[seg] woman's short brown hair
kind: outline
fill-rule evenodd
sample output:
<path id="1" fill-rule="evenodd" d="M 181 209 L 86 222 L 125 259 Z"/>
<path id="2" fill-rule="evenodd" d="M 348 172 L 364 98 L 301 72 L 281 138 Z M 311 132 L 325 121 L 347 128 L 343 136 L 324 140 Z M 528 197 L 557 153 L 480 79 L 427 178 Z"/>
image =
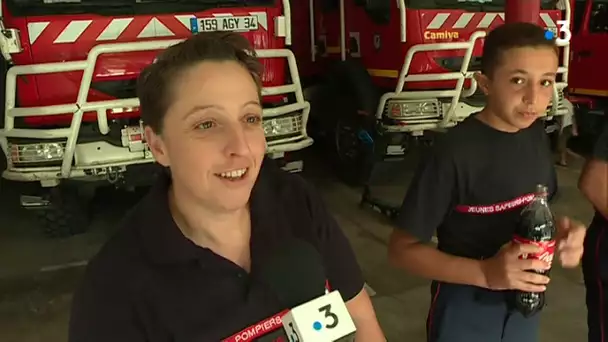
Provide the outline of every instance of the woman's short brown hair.
<path id="1" fill-rule="evenodd" d="M 195 35 L 184 41 L 170 47 L 162 52 L 155 61 L 144 69 L 139 76 L 137 83 L 137 95 L 140 101 L 141 117 L 145 125 L 149 126 L 158 134 L 162 133 L 164 117 L 173 100 L 171 91 L 174 84 L 184 71 L 200 62 L 209 61 L 221 62 L 226 61 L 235 61 L 247 69 L 258 86 L 258 91 L 261 92 L 261 77 L 262 67 L 249 41 L 241 34 L 230 32 L 209 32 Z"/>

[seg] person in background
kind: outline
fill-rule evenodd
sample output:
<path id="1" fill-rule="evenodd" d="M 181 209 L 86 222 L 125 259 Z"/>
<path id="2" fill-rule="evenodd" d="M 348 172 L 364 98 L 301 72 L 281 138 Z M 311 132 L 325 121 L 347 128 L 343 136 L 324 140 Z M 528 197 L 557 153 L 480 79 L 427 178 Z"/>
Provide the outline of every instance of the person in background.
<path id="1" fill-rule="evenodd" d="M 608 124 L 605 124 L 602 132 L 597 141 L 593 152 L 584 167 L 579 180 L 579 188 L 582 193 L 595 208 L 595 215 L 589 227 L 584 246 L 583 265 L 583 273 L 586 290 L 586 301 L 588 313 L 587 319 L 588 323 L 588 342 L 604 342 L 608 332 L 608 281 L 608 239 L 607 235 L 608 229 Z"/>
<path id="2" fill-rule="evenodd" d="M 138 96 L 140 100 L 146 140 L 156 161 L 169 171 L 163 174 L 147 196 L 128 214 L 119 230 L 89 264 L 82 284 L 74 298 L 69 328 L 69 342 L 120 342 L 219 341 L 288 309 L 259 273 L 272 258 L 273 249 L 285 246 L 291 239 L 300 239 L 313 246 L 321 254 L 329 288 L 340 291 L 357 329 L 356 340 L 366 342 L 385 341 L 354 254 L 345 236 L 313 187 L 300 177 L 283 171 L 265 156 L 266 144 L 262 121 L 261 84 L 261 65 L 246 38 L 238 33 L 201 33 L 167 49 L 141 73 L 138 82 Z M 259 327 L 274 325 L 265 321 Z"/>
<path id="3" fill-rule="evenodd" d="M 520 259 L 521 255 L 544 252 L 534 245 L 511 243 L 522 209 L 533 200 L 537 184 L 547 185 L 551 197 L 556 192 L 557 184 L 554 161 L 544 126 L 538 118 L 544 114 L 551 99 L 558 66 L 558 56 L 555 42 L 546 39 L 544 30 L 538 26 L 526 23 L 514 23 L 500 26 L 489 33 L 483 46 L 482 73 L 476 75 L 478 83 L 486 95 L 487 105 L 481 112 L 473 114 L 446 133 L 421 162 L 405 197 L 389 243 L 389 259 L 393 265 L 432 280 L 431 291 L 432 301 L 427 320 L 427 342 L 538 342 L 539 314 L 528 318 L 513 310 L 507 295 L 508 291 L 544 292 L 550 278 L 526 270 L 548 268 L 551 264 L 537 259 Z M 564 267 L 574 267 L 580 263 L 585 226 L 566 218 L 558 221 L 559 239 L 556 254 Z M 435 231 L 437 235 L 437 247 L 430 244 Z"/>
<path id="4" fill-rule="evenodd" d="M 568 165 L 568 154 L 571 153 L 568 149 L 568 143 L 570 138 L 578 136 L 578 132 L 574 114 L 573 112 L 569 112 L 569 113 L 558 118 L 560 122 L 560 129 L 557 146 L 558 160 L 557 165 L 565 167 L 569 166 Z"/>

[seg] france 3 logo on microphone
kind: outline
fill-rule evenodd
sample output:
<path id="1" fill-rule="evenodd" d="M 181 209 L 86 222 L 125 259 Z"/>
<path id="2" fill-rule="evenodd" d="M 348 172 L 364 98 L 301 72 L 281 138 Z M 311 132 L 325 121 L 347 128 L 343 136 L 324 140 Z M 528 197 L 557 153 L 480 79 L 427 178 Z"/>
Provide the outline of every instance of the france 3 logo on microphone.
<path id="1" fill-rule="evenodd" d="M 353 321 L 339 292 L 334 291 L 330 293 L 300 305 L 290 310 L 282 319 L 282 323 L 286 334 L 290 342 L 324 342 L 351 341 L 356 331 L 356 328 Z"/>
<path id="2" fill-rule="evenodd" d="M 570 41 L 572 37 L 572 34 L 570 30 L 570 22 L 567 20 L 556 20 L 557 27 L 547 28 L 545 32 L 545 37 L 547 40 L 551 40 L 555 39 L 556 45 L 561 46 L 567 45 Z"/>

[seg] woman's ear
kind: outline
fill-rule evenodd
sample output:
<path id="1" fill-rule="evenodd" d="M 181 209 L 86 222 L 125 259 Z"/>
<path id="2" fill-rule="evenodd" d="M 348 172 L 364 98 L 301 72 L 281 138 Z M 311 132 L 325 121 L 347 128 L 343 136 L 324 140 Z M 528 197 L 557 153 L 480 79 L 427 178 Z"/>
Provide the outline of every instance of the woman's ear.
<path id="1" fill-rule="evenodd" d="M 476 72 L 474 75 L 474 78 L 477 83 L 479 88 L 483 91 L 483 92 L 487 97 L 490 93 L 490 79 L 484 74 L 480 72 Z"/>
<path id="2" fill-rule="evenodd" d="M 170 165 L 169 158 L 165 144 L 160 135 L 156 134 L 150 126 L 145 126 L 144 131 L 145 138 L 148 145 L 156 161 L 160 164 L 165 167 L 169 167 Z"/>

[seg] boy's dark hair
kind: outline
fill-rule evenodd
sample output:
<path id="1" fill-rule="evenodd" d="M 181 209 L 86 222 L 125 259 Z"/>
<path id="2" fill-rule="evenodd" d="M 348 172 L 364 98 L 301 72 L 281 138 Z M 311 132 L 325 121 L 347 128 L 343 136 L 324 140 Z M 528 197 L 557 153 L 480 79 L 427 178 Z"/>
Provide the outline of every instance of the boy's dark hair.
<path id="1" fill-rule="evenodd" d="M 243 36 L 237 33 L 229 32 L 209 32 L 195 35 L 184 41 L 170 47 L 162 52 L 155 61 L 144 69 L 139 76 L 137 82 L 137 95 L 140 101 L 141 117 L 145 125 L 149 125 L 156 134 L 162 133 L 164 116 L 173 99 L 172 89 L 176 80 L 189 68 L 201 62 L 208 61 L 220 62 L 225 61 L 235 61 L 247 69 L 258 86 L 258 91 L 261 91 L 261 77 L 262 67 L 249 41 Z"/>
<path id="2" fill-rule="evenodd" d="M 481 64 L 482 73 L 488 77 L 492 77 L 494 71 L 501 62 L 502 54 L 505 51 L 513 48 L 532 47 L 545 47 L 555 49 L 557 54 L 557 47 L 554 39 L 548 39 L 545 35 L 545 29 L 537 25 L 529 23 L 518 22 L 516 23 L 510 23 L 502 25 L 493 30 L 486 36 L 483 48 L 483 52 Z"/>

